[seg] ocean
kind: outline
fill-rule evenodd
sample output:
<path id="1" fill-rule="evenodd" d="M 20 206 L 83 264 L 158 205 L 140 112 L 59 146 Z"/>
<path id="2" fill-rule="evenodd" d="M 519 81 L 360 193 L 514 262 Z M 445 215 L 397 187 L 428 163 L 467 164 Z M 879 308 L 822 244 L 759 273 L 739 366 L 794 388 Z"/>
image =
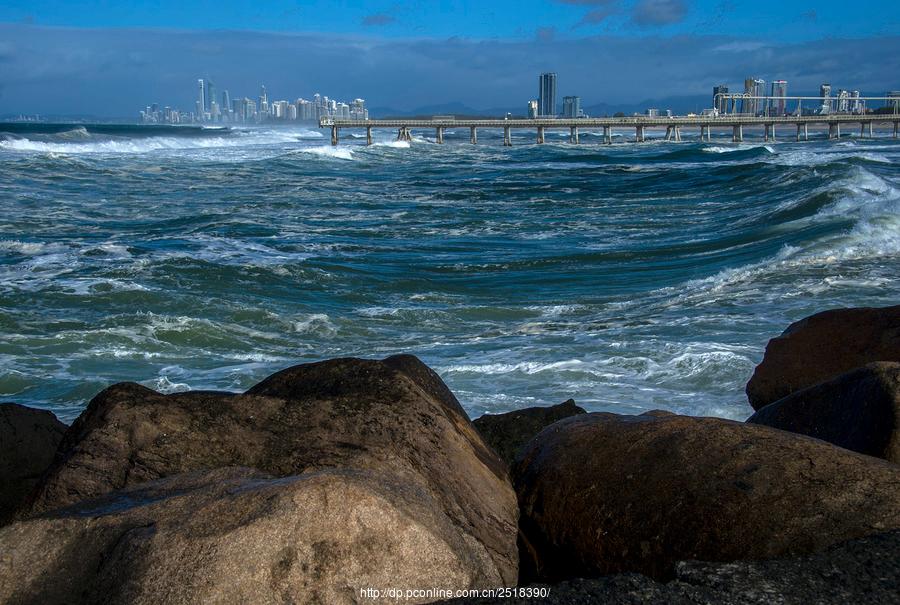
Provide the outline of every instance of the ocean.
<path id="1" fill-rule="evenodd" d="M 567 144 L 568 130 L 548 131 L 546 145 L 534 145 L 534 131 L 513 132 L 513 148 L 503 148 L 501 133 L 480 129 L 478 146 L 468 144 L 468 129 L 446 132 L 444 145 L 434 144 L 432 131 L 414 131 L 413 143 L 395 142 L 396 133 L 376 130 L 376 145 L 365 147 L 364 132 L 344 131 L 336 149 L 318 128 L 222 128 L 95 125 L 0 124 L 0 399 L 53 410 L 65 422 L 74 419 L 94 394 L 114 382 L 132 380 L 164 392 L 197 389 L 243 390 L 274 371 L 294 364 L 341 356 L 382 357 L 400 352 L 416 354 L 440 374 L 472 416 L 573 399 L 588 410 L 636 413 L 652 409 L 743 419 L 751 413 L 743 390 L 769 339 L 803 316 L 833 307 L 897 304 L 900 295 L 900 144 L 883 131 L 870 140 L 847 134 L 838 142 L 811 131 L 811 142 L 763 144 L 760 132 L 745 131 L 746 143 L 731 144 L 729 131 L 714 132 L 710 143 L 685 130 L 683 143 L 663 143 L 659 131 L 644 145 L 626 143 L 633 133 L 620 131 L 613 146 L 602 145 L 602 132 L 581 132 L 581 146 Z"/>

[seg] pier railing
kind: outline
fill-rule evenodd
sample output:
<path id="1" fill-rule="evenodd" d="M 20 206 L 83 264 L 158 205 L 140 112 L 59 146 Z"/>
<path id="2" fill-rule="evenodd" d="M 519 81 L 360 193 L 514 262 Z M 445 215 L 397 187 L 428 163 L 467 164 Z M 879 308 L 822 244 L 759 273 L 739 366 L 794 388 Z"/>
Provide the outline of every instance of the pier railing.
<path id="1" fill-rule="evenodd" d="M 681 141 L 681 128 L 696 127 L 700 129 L 701 139 L 709 140 L 711 128 L 732 127 L 734 142 L 743 141 L 743 128 L 756 126 L 764 128 L 766 140 L 774 140 L 777 127 L 796 126 L 796 140 L 808 140 L 808 126 L 818 124 L 827 125 L 830 138 L 838 138 L 843 125 L 859 124 L 861 135 L 871 135 L 873 123 L 893 124 L 893 134 L 896 139 L 900 128 L 900 113 L 882 114 L 830 114 L 799 116 L 757 116 L 730 114 L 714 116 L 689 116 L 655 117 L 639 116 L 606 118 L 460 119 L 443 117 L 428 119 L 397 118 L 387 119 L 346 119 L 323 117 L 318 126 L 331 129 L 331 141 L 334 146 L 338 144 L 340 129 L 366 128 L 368 145 L 372 143 L 372 130 L 378 128 L 398 129 L 397 140 L 411 140 L 411 129 L 435 129 L 435 142 L 442 143 L 446 129 L 470 128 L 470 143 L 476 144 L 478 128 L 503 129 L 505 146 L 511 145 L 510 130 L 515 129 L 535 129 L 537 143 L 543 143 L 546 129 L 569 129 L 571 143 L 579 143 L 579 128 L 603 128 L 604 142 L 611 143 L 611 129 L 616 128 L 635 128 L 635 142 L 645 141 L 645 129 L 666 127 L 666 140 Z"/>

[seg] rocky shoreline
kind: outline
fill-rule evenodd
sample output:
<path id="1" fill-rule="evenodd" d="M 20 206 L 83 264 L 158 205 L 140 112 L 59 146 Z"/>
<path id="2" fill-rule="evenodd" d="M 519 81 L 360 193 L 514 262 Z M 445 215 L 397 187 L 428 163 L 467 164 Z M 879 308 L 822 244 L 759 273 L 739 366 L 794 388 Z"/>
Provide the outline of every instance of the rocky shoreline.
<path id="1" fill-rule="evenodd" d="M 48 413 L 12 404 L 0 404 L 0 603 L 320 603 L 431 602 L 424 592 L 391 598 L 410 589 L 488 590 L 516 586 L 549 586 L 549 598 L 464 597 L 453 603 L 895 603 L 900 596 L 900 392 L 900 307 L 830 310 L 797 322 L 771 341 L 746 390 L 755 414 L 746 422 L 680 416 L 660 411 L 634 416 L 586 412 L 572 402 L 470 420 L 456 398 L 432 369 L 408 354 L 380 360 L 340 359 L 292 367 L 272 375 L 244 393 L 193 392 L 164 395 L 131 382 L 113 385 L 96 396 L 70 428 Z"/>

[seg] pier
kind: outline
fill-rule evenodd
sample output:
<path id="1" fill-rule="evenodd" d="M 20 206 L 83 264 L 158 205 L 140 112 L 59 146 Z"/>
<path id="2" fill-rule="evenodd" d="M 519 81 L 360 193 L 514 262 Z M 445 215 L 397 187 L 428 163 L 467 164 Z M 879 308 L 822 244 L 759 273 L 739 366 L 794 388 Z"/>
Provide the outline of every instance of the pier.
<path id="1" fill-rule="evenodd" d="M 731 129 L 732 142 L 743 142 L 745 128 L 760 128 L 765 141 L 776 142 L 776 133 L 788 133 L 796 130 L 795 141 L 809 140 L 809 125 L 818 125 L 827 130 L 829 140 L 840 138 L 842 127 L 848 133 L 851 127 L 859 128 L 860 136 L 872 136 L 874 123 L 892 126 L 893 138 L 897 138 L 900 131 L 900 113 L 886 114 L 834 114 L 772 117 L 735 114 L 712 116 L 647 117 L 641 116 L 612 118 L 464 119 L 447 118 L 419 119 L 352 119 L 322 118 L 319 123 L 320 128 L 331 128 L 331 145 L 338 145 L 341 129 L 365 129 L 367 145 L 373 144 L 372 129 L 396 129 L 398 141 L 412 141 L 412 129 L 434 130 L 436 144 L 443 144 L 446 129 L 470 129 L 470 144 L 478 144 L 478 129 L 503 130 L 503 146 L 512 146 L 511 130 L 534 130 L 536 144 L 544 144 L 547 130 L 569 130 L 568 141 L 573 144 L 580 144 L 579 129 L 602 129 L 604 144 L 612 144 L 612 129 L 629 129 L 635 132 L 633 141 L 639 143 L 646 140 L 645 129 L 666 128 L 664 139 L 668 141 L 681 141 L 683 129 L 697 129 L 702 140 L 710 142 L 712 129 Z"/>

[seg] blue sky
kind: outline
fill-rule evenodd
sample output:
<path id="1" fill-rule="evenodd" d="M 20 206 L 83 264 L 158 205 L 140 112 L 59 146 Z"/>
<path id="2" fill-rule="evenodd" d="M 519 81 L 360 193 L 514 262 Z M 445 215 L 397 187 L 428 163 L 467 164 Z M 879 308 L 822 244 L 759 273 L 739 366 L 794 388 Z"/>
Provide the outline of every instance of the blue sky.
<path id="1" fill-rule="evenodd" d="M 704 94 L 717 82 L 737 84 L 747 75 L 789 79 L 792 91 L 813 90 L 821 80 L 875 94 L 900 87 L 900 2 L 883 0 L 766 2 L 738 3 L 731 0 L 500 0 L 294 2 L 260 2 L 221 0 L 134 2 L 48 0 L 40 3 L 6 0 L 0 8 L 0 113 L 22 112 L 130 115 L 152 101 L 189 108 L 197 76 L 211 78 L 234 95 L 255 96 L 259 83 L 265 83 L 275 97 L 291 99 L 319 92 L 337 97 L 364 96 L 371 104 L 405 109 L 455 100 L 477 108 L 519 106 L 533 95 L 539 70 L 560 72 L 560 94 L 580 94 L 586 104 L 637 102 L 643 99 Z"/>

